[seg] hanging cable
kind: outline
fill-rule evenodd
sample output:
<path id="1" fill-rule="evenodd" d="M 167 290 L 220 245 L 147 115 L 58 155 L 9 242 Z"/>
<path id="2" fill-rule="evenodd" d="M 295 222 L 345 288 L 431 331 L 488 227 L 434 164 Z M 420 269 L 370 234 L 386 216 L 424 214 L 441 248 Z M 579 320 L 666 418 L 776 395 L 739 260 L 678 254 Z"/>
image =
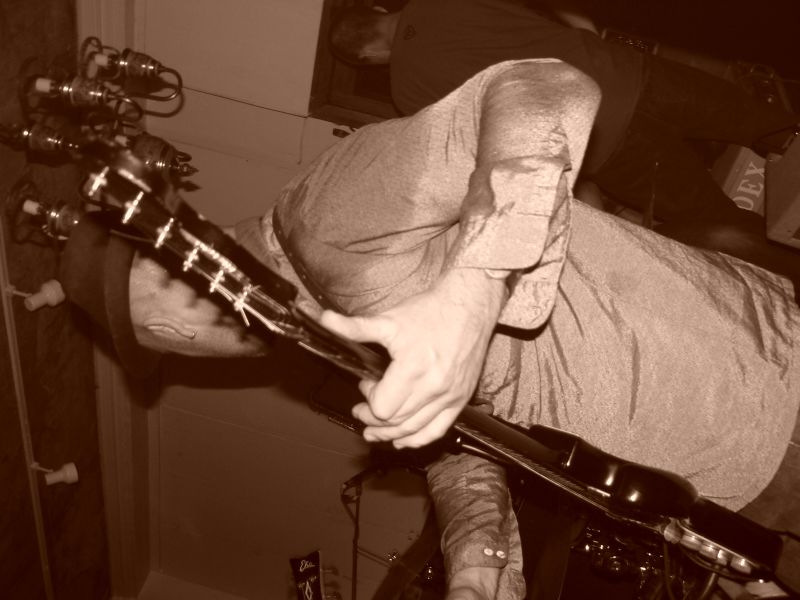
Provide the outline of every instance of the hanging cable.
<path id="1" fill-rule="evenodd" d="M 360 530 L 360 504 L 363 488 L 363 481 L 381 470 L 374 466 L 369 466 L 342 484 L 340 495 L 340 499 L 344 507 L 354 524 L 354 529 L 352 542 L 351 595 L 351 600 L 357 600 L 357 589 L 359 542 Z"/>

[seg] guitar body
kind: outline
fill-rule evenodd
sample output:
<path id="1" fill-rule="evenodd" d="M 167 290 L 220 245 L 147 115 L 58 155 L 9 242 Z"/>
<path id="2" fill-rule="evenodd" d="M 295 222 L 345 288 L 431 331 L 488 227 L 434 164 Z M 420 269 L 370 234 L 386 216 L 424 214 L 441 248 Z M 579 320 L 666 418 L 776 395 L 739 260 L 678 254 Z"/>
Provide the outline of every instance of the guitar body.
<path id="1" fill-rule="evenodd" d="M 559 492 L 595 523 L 601 523 L 595 539 L 610 536 L 596 547 L 605 554 L 613 545 L 635 548 L 643 563 L 651 563 L 655 555 L 662 556 L 662 544 L 666 541 L 699 560 L 711 561 L 715 570 L 729 570 L 734 577 L 750 575 L 768 579 L 775 568 L 782 549 L 782 540 L 778 535 L 721 506 L 701 497 L 689 481 L 673 473 L 630 462 L 603 451 L 576 436 L 563 431 L 539 425 L 527 429 L 509 424 L 477 411 L 464 411 L 457 429 L 471 440 L 477 441 L 489 455 L 510 465 L 515 477 L 525 483 L 519 490 L 541 489 L 540 483 Z M 469 443 L 457 438 L 468 449 L 472 448 Z"/>
<path id="2" fill-rule="evenodd" d="M 554 520 L 563 519 L 563 505 L 567 502 L 572 521 L 581 523 L 582 532 L 572 543 L 573 554 L 585 554 L 593 572 L 615 581 L 627 578 L 636 581 L 636 589 L 654 588 L 662 590 L 649 597 L 658 598 L 663 589 L 665 552 L 674 554 L 672 568 L 687 587 L 702 586 L 709 572 L 695 563 L 709 561 L 722 572 L 729 572 L 734 579 L 743 575 L 769 579 L 782 552 L 782 539 L 775 533 L 765 529 L 742 516 L 700 496 L 689 482 L 673 473 L 630 462 L 598 449 L 579 437 L 557 429 L 536 425 L 528 429 L 514 427 L 535 441 L 561 453 L 561 473 L 583 484 L 586 492 L 604 498 L 607 503 L 603 509 L 586 502 L 576 502 L 574 493 L 553 497 L 554 486 L 543 486 L 540 477 L 525 468 L 512 468 L 511 489 L 519 506 L 532 502 L 548 507 L 551 513 L 547 518 Z M 542 543 L 540 539 L 526 539 L 526 530 L 521 527 L 522 545 Z M 550 541 L 556 547 L 563 541 Z M 676 554 L 673 544 L 681 549 Z M 571 559 L 580 564 L 580 557 Z"/>
<path id="3" fill-rule="evenodd" d="M 576 436 L 560 430 L 540 425 L 534 425 L 527 432 L 534 439 L 565 454 L 562 467 L 569 476 L 583 483 L 586 487 L 608 497 L 609 504 L 622 514 L 655 519 L 666 517 L 686 518 L 698 495 L 693 486 L 686 480 L 670 472 L 626 461 L 599 449 Z"/>

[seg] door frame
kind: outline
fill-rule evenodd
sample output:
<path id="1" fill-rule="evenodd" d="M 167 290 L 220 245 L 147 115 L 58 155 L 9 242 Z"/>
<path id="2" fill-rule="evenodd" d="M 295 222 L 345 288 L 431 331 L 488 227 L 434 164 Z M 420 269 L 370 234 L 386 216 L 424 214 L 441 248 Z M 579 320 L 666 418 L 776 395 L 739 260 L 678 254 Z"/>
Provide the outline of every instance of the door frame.
<path id="1" fill-rule="evenodd" d="M 128 378 L 116 360 L 96 346 L 94 353 L 99 442 L 108 540 L 112 592 L 114 600 L 133 599 L 137 597 L 149 574 L 158 564 L 158 550 L 152 528 L 158 513 L 158 411 L 152 406 L 159 393 L 157 380 L 133 381 Z M 75 0 L 78 46 L 89 36 L 98 37 L 102 43 L 122 50 L 127 47 L 138 48 L 143 47 L 146 3 L 142 0 Z"/>

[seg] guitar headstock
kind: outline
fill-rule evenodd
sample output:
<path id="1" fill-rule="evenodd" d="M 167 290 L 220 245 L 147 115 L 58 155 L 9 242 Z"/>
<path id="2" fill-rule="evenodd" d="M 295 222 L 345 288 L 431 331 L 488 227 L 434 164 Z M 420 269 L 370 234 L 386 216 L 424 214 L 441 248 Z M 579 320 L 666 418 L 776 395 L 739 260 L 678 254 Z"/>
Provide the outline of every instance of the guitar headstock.
<path id="1" fill-rule="evenodd" d="M 183 201 L 166 179 L 151 170 L 129 150 L 104 140 L 98 140 L 84 147 L 84 155 L 90 157 L 92 167 L 83 191 L 88 198 L 120 211 L 121 224 L 131 226 L 143 236 L 150 240 L 156 250 L 167 251 L 181 259 L 183 271 L 193 271 L 208 281 L 210 292 L 219 294 L 226 298 L 247 323 L 253 312 L 251 305 L 258 303 L 258 317 L 267 328 L 283 335 L 294 336 L 297 325 L 293 322 L 292 307 L 298 291 L 293 285 L 260 265 L 220 228 L 204 218 Z M 239 262 L 247 262 L 247 268 L 258 271 L 259 281 L 257 285 L 239 266 Z"/>
<path id="2" fill-rule="evenodd" d="M 154 171 L 128 149 L 111 140 L 98 138 L 85 143 L 81 150 L 90 172 L 82 193 L 92 201 L 118 213 L 120 224 L 131 227 L 150 242 L 155 250 L 177 257 L 183 271 L 196 273 L 208 283 L 208 292 L 224 297 L 246 325 L 251 325 L 252 320 L 274 333 L 293 339 L 304 348 L 357 375 L 374 377 L 383 371 L 385 359 L 371 350 L 340 337 L 325 329 L 298 307 L 298 290 L 293 284 L 265 266 L 216 225 L 206 219 L 184 201 L 163 174 Z"/>

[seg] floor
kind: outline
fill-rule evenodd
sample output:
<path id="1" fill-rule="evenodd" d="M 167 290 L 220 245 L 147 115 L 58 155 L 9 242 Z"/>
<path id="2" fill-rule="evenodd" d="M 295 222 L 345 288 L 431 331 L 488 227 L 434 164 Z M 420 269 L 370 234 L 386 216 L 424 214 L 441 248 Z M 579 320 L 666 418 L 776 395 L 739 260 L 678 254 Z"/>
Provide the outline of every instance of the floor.
<path id="1" fill-rule="evenodd" d="M 153 571 L 149 576 L 136 600 L 245 600 L 245 599 L 195 584 L 190 583 L 183 580 Z"/>

